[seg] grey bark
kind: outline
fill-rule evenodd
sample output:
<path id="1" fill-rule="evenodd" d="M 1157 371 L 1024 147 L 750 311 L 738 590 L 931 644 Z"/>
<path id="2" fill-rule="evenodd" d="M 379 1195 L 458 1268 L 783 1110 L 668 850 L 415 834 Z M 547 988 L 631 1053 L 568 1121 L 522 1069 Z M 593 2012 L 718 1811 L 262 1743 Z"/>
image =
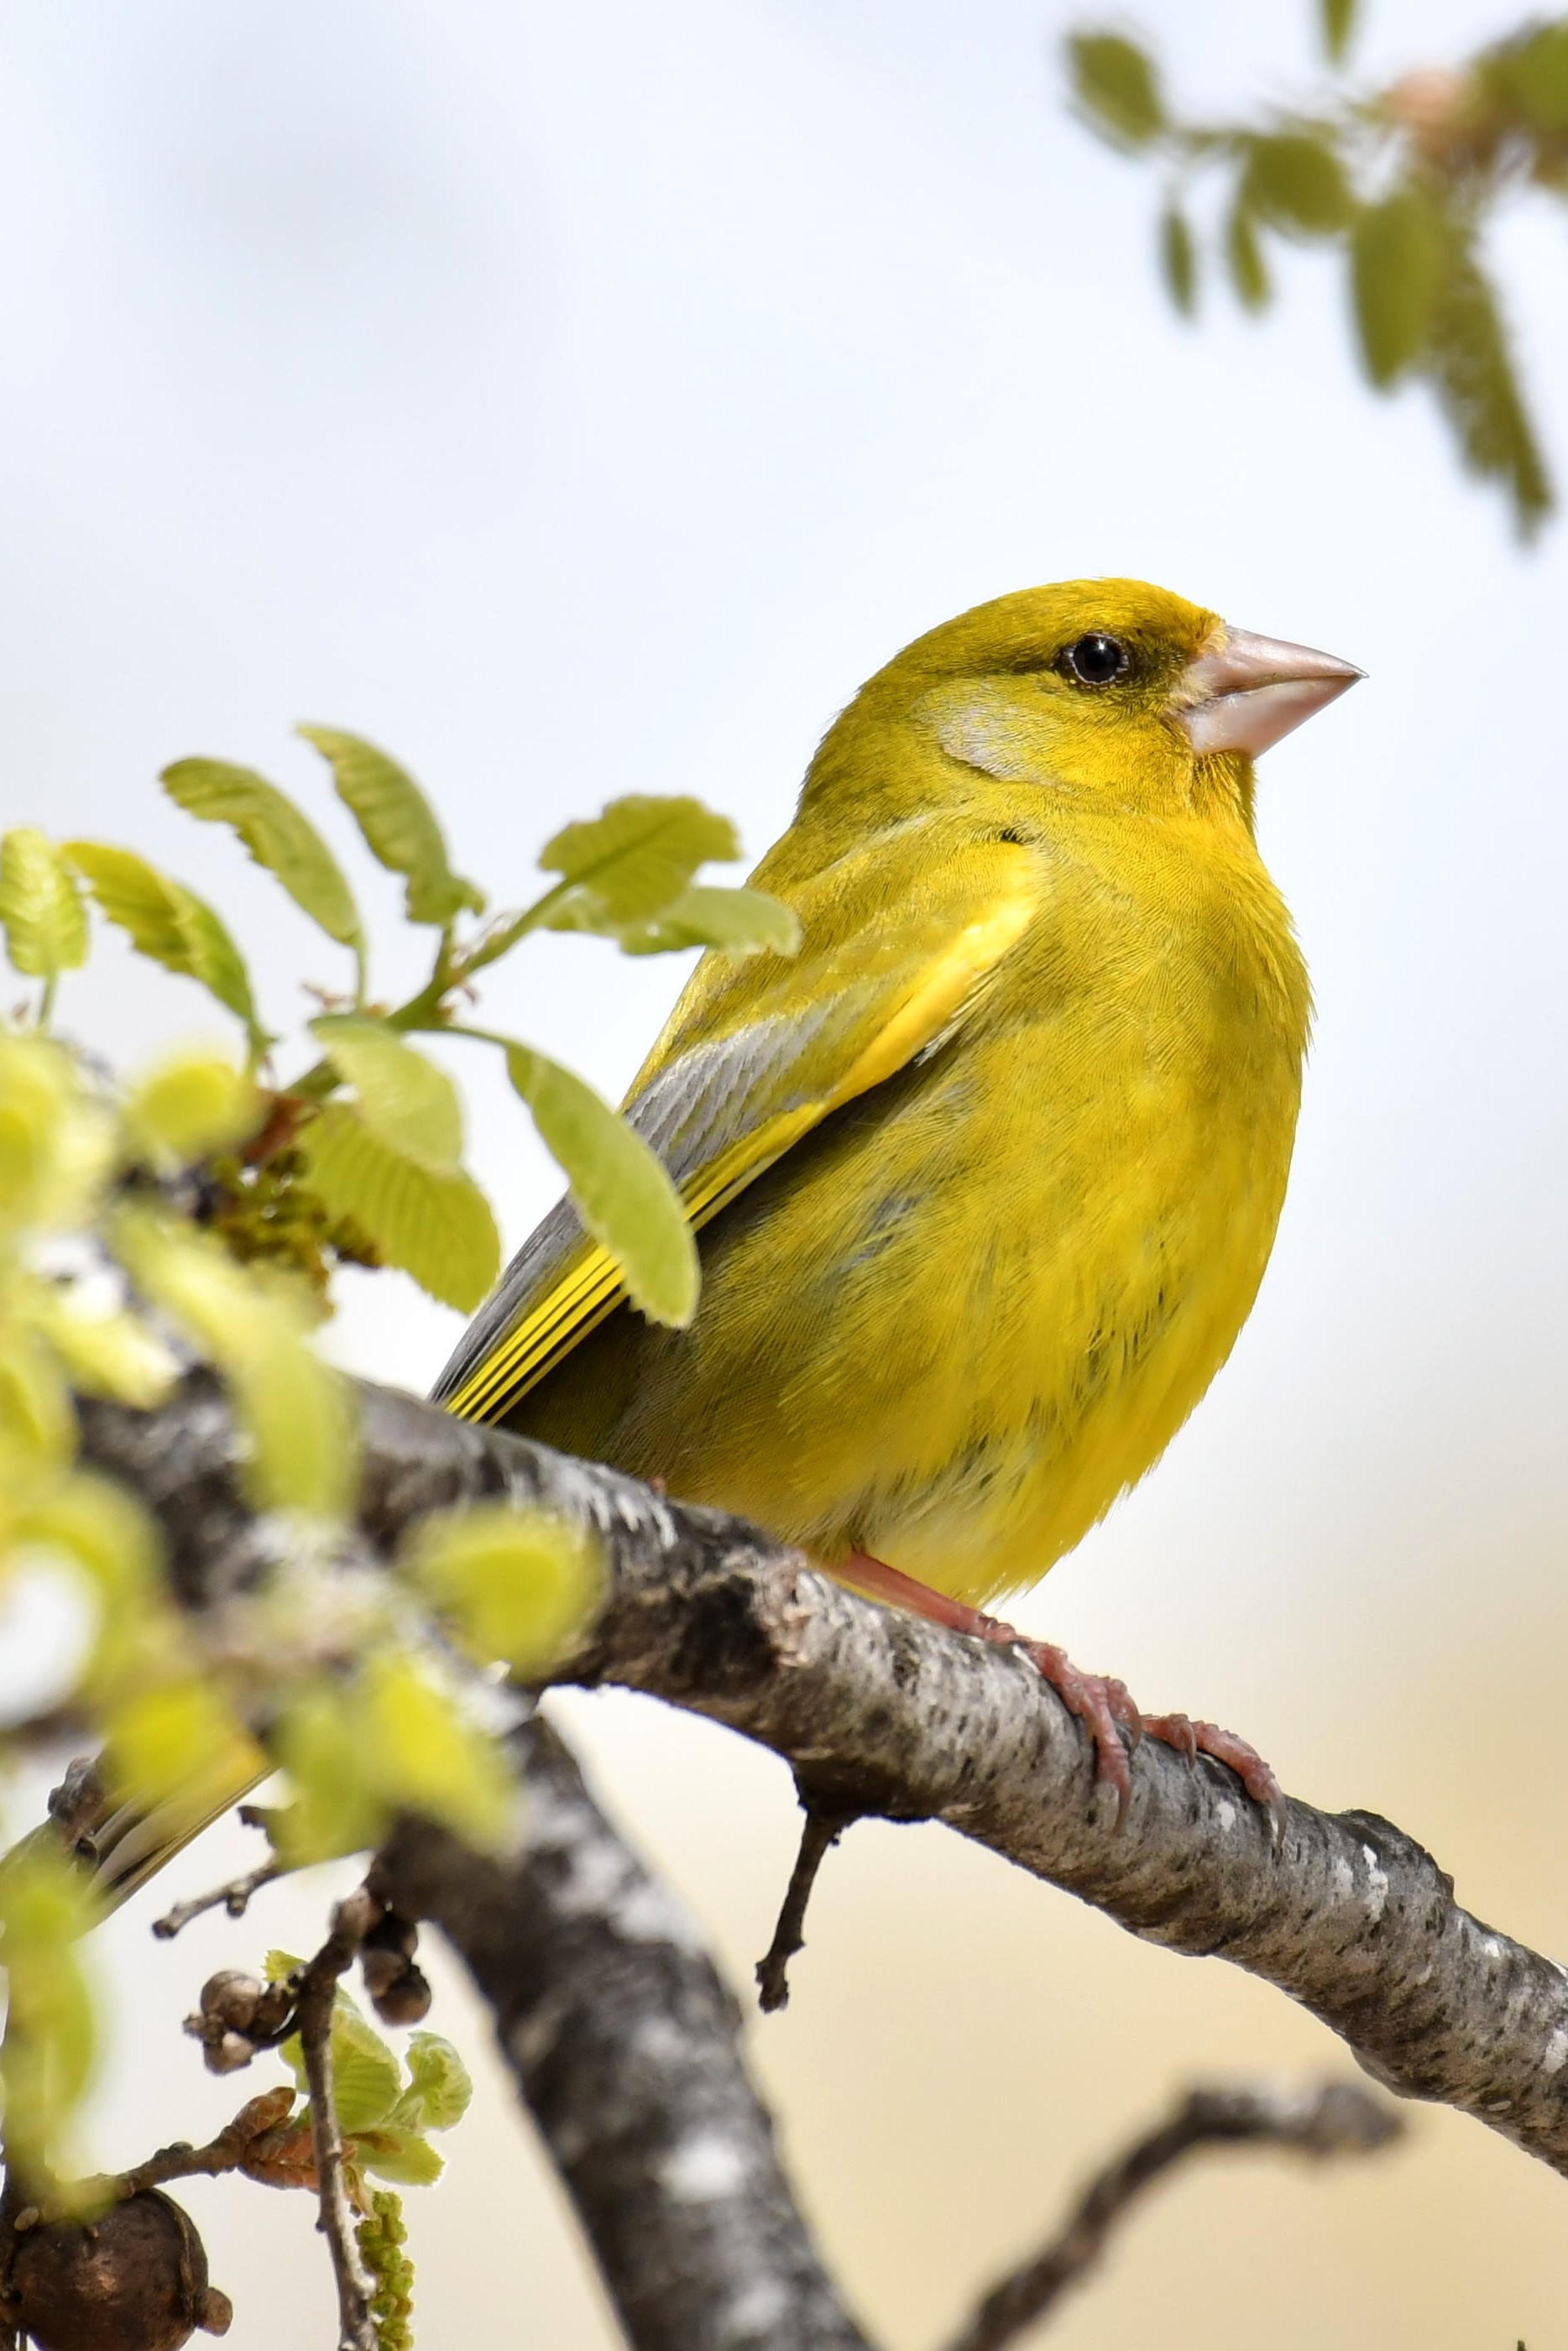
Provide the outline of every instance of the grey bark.
<path id="1" fill-rule="evenodd" d="M 1469 2112 L 1561 2171 L 1568 2171 L 1568 1977 L 1556 1963 L 1489 1928 L 1455 1903 L 1452 1882 L 1420 1846 L 1375 1813 L 1326 1813 L 1293 1800 L 1281 1843 L 1225 1769 L 1145 1740 L 1133 1760 L 1132 1805 L 1120 1831 L 1107 1825 L 1082 1730 L 1023 1658 L 862 1602 L 745 1522 L 674 1504 L 625 1479 L 367 1384 L 362 1389 L 363 1533 L 383 1551 L 424 1510 L 498 1496 L 549 1507 L 600 1531 L 610 1573 L 610 1597 L 591 1641 L 561 1678 L 624 1683 L 726 1723 L 785 1757 L 809 1799 L 905 1820 L 936 1819 L 1095 1906 L 1145 1939 L 1190 1954 L 1218 1956 L 1276 1985 L 1321 2018 L 1386 2086 Z M 83 1405 L 84 1447 L 91 1460 L 130 1479 L 162 1517 L 182 1598 L 195 1609 L 257 1574 L 264 1555 L 233 1471 L 238 1442 L 220 1393 L 198 1374 L 166 1407 L 149 1416 L 101 1403 Z"/>

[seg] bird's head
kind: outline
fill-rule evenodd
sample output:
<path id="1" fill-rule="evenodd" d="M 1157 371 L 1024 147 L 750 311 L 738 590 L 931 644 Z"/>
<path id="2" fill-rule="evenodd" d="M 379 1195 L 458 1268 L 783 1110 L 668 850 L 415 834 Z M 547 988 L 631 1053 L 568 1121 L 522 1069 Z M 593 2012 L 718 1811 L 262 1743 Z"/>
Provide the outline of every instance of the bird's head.
<path id="1" fill-rule="evenodd" d="M 864 768 L 864 728 L 909 727 L 941 760 L 1008 784 L 1055 789 L 1125 812 L 1236 811 L 1250 821 L 1252 760 L 1359 678 L 1361 671 L 1330 655 L 1230 627 L 1218 614 L 1144 582 L 1111 579 L 1071 581 L 1017 592 L 975 608 L 917 639 L 872 679 L 840 723 L 853 766 Z M 830 735 L 819 762 L 825 784 L 841 767 Z M 921 760 L 925 789 L 941 770 Z"/>

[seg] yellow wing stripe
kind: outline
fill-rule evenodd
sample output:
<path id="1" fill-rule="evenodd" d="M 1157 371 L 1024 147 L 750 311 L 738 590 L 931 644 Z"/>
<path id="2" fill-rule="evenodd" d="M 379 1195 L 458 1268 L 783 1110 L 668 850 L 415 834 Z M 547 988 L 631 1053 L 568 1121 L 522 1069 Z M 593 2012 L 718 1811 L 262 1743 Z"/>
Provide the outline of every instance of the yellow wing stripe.
<path id="1" fill-rule="evenodd" d="M 699 1229 L 804 1134 L 833 1110 L 885 1080 L 941 1035 L 966 1010 L 1038 910 L 1037 890 L 1021 890 L 962 931 L 839 1080 L 823 1096 L 774 1118 L 723 1152 L 681 1187 L 692 1225 Z M 497 1419 L 542 1378 L 565 1353 L 610 1313 L 624 1293 L 618 1266 L 606 1249 L 585 1238 L 581 1254 L 530 1313 L 526 1314 L 451 1398 L 448 1408 L 458 1417 Z"/>

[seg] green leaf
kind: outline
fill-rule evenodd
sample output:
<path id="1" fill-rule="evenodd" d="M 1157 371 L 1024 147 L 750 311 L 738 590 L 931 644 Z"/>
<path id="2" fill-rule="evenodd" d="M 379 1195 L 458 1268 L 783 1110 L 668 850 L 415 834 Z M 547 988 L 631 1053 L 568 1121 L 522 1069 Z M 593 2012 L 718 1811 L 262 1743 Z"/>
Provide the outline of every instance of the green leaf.
<path id="1" fill-rule="evenodd" d="M 402 2092 L 402 2070 L 396 2054 L 341 1988 L 334 1998 L 330 2039 L 334 2097 L 339 2121 L 345 2134 L 353 2134 L 382 2125 L 392 2113 Z M 293 2034 L 279 2045 L 279 2054 L 294 2074 L 301 2095 L 308 2095 L 309 2085 L 298 2034 Z M 269 1980 L 282 1980 L 300 1964 L 283 1952 L 270 1952 L 267 1962 Z"/>
<path id="2" fill-rule="evenodd" d="M 41 1282 L 25 1301 L 26 1321 L 45 1338 L 63 1364 L 73 1388 L 92 1395 L 106 1395 L 140 1409 L 150 1409 L 165 1398 L 178 1374 L 174 1356 L 134 1315 L 120 1311 L 92 1311 L 66 1288 Z"/>
<path id="3" fill-rule="evenodd" d="M 1321 33 L 1324 51 L 1331 63 L 1339 64 L 1345 58 L 1354 27 L 1357 0 L 1319 0 Z"/>
<path id="4" fill-rule="evenodd" d="M 462 1116 L 457 1091 L 447 1075 L 384 1023 L 361 1015 L 324 1015 L 310 1021 L 309 1029 L 325 1049 L 340 1076 L 354 1089 L 359 1116 L 370 1132 L 392 1151 L 431 1171 L 448 1175 L 456 1169 L 464 1149 Z"/>
<path id="5" fill-rule="evenodd" d="M 96 1213 L 102 1187 L 113 1172 L 118 1142 L 117 1123 L 107 1105 L 89 1095 L 74 1059 L 47 1036 L 0 1032 L 0 1230 L 14 1237 L 31 1226 L 61 1232 L 89 1221 Z"/>
<path id="6" fill-rule="evenodd" d="M 622 951 L 634 956 L 710 946 L 730 955 L 744 956 L 765 950 L 792 956 L 800 946 L 800 923 L 784 902 L 748 887 L 725 887 L 694 884 L 682 891 L 662 912 L 649 921 L 625 925 L 618 934 Z"/>
<path id="7" fill-rule="evenodd" d="M 447 2130 L 459 2123 L 468 2109 L 474 2085 L 461 2056 L 452 2043 L 438 2034 L 423 2030 L 413 2032 L 405 2053 L 411 2080 L 388 2118 L 395 2126 L 414 2130 Z"/>
<path id="8" fill-rule="evenodd" d="M 192 1343 L 225 1375 L 253 1448 L 246 1481 L 262 1508 L 294 1509 L 327 1518 L 346 1508 L 359 1472 L 354 1425 L 346 1383 L 308 1344 L 308 1310 L 302 1296 L 233 1259 L 220 1244 L 189 1227 L 164 1222 L 142 1208 L 124 1208 L 113 1218 L 110 1243 L 137 1286 L 169 1315 Z"/>
<path id="9" fill-rule="evenodd" d="M 329 760 L 337 791 L 353 815 L 370 851 L 384 867 L 406 878 L 405 910 L 410 922 L 444 928 L 462 910 L 482 912 L 486 900 L 476 885 L 452 872 L 444 836 L 434 811 L 413 778 L 385 753 L 352 733 L 304 724 L 296 730 Z"/>
<path id="10" fill-rule="evenodd" d="M 223 821 L 232 826 L 255 862 L 274 874 L 299 907 L 333 939 L 358 951 L 362 944 L 362 927 L 350 888 L 329 849 L 307 818 L 283 793 L 253 770 L 209 758 L 193 758 L 175 762 L 162 771 L 161 781 L 175 804 L 203 821 Z"/>
<path id="11" fill-rule="evenodd" d="M 695 1311 L 700 1278 L 696 1247 L 680 1196 L 663 1165 L 637 1134 L 582 1080 L 531 1049 L 512 1042 L 505 1047 L 508 1074 L 515 1089 L 528 1104 L 541 1138 L 564 1172 L 585 1226 L 618 1262 L 632 1301 L 652 1320 L 685 1328 Z"/>
<path id="12" fill-rule="evenodd" d="M 1196 316 L 1197 283 L 1196 249 L 1190 225 L 1184 212 L 1173 204 L 1162 215 L 1159 232 L 1159 248 L 1162 275 L 1174 307 L 1184 318 Z"/>
<path id="13" fill-rule="evenodd" d="M 497 1503 L 429 1515 L 418 1523 L 402 1550 L 401 1564 L 440 1612 L 455 1624 L 464 1646 L 482 1665 L 503 1659 L 526 1678 L 535 1677 L 558 1662 L 579 1639 L 603 1595 L 605 1573 L 599 1546 L 584 1531 L 552 1515 Z"/>
<path id="14" fill-rule="evenodd" d="M 1351 245 L 1352 291 L 1362 358 L 1368 379 L 1379 389 L 1388 389 L 1416 360 L 1427 339 L 1443 269 L 1443 237 L 1430 201 L 1419 191 L 1405 187 L 1363 211 L 1357 218 Z"/>
<path id="15" fill-rule="evenodd" d="M 740 852 L 733 826 L 693 798 L 628 796 L 610 803 L 596 819 L 570 824 L 551 839 L 539 857 L 541 870 L 560 874 L 570 889 L 541 918 L 547 928 L 615 932 L 627 924 L 646 920 L 668 908 L 706 862 L 733 860 Z"/>
<path id="16" fill-rule="evenodd" d="M 1433 384 L 1441 409 L 1458 440 L 1465 468 L 1479 478 L 1498 482 L 1509 492 L 1520 537 L 1529 539 L 1555 504 L 1553 489 L 1518 381 L 1498 304 L 1466 230 L 1450 223 L 1447 253 L 1433 303 L 1422 367 Z"/>
<path id="17" fill-rule="evenodd" d="M 1568 19 L 1562 18 L 1530 26 L 1483 55 L 1477 62 L 1478 75 L 1489 96 L 1516 120 L 1533 131 L 1549 136 L 1568 130 Z"/>
<path id="18" fill-rule="evenodd" d="M 1142 148 L 1158 136 L 1166 125 L 1155 67 L 1147 53 L 1120 35 L 1080 33 L 1069 36 L 1067 49 L 1073 92 L 1080 110 L 1093 129 L 1121 146 Z"/>
<path id="19" fill-rule="evenodd" d="M 272 1840 L 291 1867 L 369 1850 L 380 1842 L 390 1822 L 387 1807 L 365 1774 L 355 1726 L 345 1708 L 340 1685 L 323 1678 L 308 1683 L 282 1702 L 273 1745 L 293 1789 L 293 1802 L 272 1817 Z M 280 1952 L 278 1974 L 287 1975 L 297 1963 Z"/>
<path id="20" fill-rule="evenodd" d="M 360 1769 L 382 1797 L 390 1813 L 405 1809 L 444 1823 L 477 1849 L 492 1849 L 504 1840 L 512 1818 L 513 1785 L 497 1743 L 466 1717 L 452 1693 L 436 1683 L 413 1656 L 383 1650 L 367 1658 L 352 1694 L 350 1710 L 360 1753 Z"/>
<path id="21" fill-rule="evenodd" d="M 171 971 L 196 980 L 245 1023 L 255 1041 L 266 1042 L 256 1019 L 248 974 L 236 947 L 218 915 L 193 892 L 169 879 L 131 851 L 79 839 L 64 844 L 65 853 L 86 878 L 89 891 L 106 916 L 127 932 L 135 949 Z"/>
<path id="22" fill-rule="evenodd" d="M 64 2135 L 91 2076 L 95 2040 L 93 2007 L 78 1954 L 93 1915 L 84 1882 L 60 1852 L 31 1844 L 6 1858 L 0 1869 L 0 1961 L 6 1973 L 8 2014 L 0 2063 L 7 2153 L 21 2178 L 44 2179 L 60 2165 Z"/>
<path id="23" fill-rule="evenodd" d="M 1225 249 L 1232 286 L 1241 305 L 1249 311 L 1258 312 L 1267 306 L 1271 295 L 1271 286 L 1253 218 L 1239 195 L 1227 221 Z"/>
<path id="24" fill-rule="evenodd" d="M 0 841 L 0 925 L 5 929 L 8 957 L 17 973 L 51 981 L 65 970 L 78 968 L 85 962 L 88 949 L 87 916 L 77 881 L 65 861 L 42 832 L 26 826 L 8 831 Z"/>
<path id="25" fill-rule="evenodd" d="M 329 1101 L 298 1138 L 309 1183 L 334 1215 L 350 1217 L 361 1228 L 385 1262 L 409 1273 L 431 1296 L 466 1313 L 474 1310 L 492 1288 L 499 1270 L 500 1242 L 493 1214 L 482 1192 L 465 1172 L 438 1173 L 399 1154 L 371 1132 L 356 1108 Z"/>
<path id="26" fill-rule="evenodd" d="M 1249 142 L 1242 183 L 1242 198 L 1249 211 L 1288 234 L 1306 237 L 1332 236 L 1348 227 L 1355 213 L 1354 202 L 1338 154 L 1327 134 L 1301 131 L 1253 137 Z"/>
<path id="27" fill-rule="evenodd" d="M 434 2185 L 444 2170 L 444 2158 L 420 2133 L 390 2126 L 353 2132 L 353 2159 L 361 2169 L 402 2186 Z"/>
<path id="28" fill-rule="evenodd" d="M 203 1819 L 206 1814 L 205 1789 L 242 1790 L 268 1771 L 267 1760 L 208 1680 L 187 1677 L 139 1689 L 112 1708 L 108 1718 L 107 1766 L 110 1782 L 123 1800 L 143 1805 L 172 1805 L 182 1816 Z"/>
<path id="29" fill-rule="evenodd" d="M 166 1171 L 195 1165 L 214 1152 L 235 1144 L 255 1129 L 260 1114 L 260 1100 L 247 1074 L 216 1054 L 185 1052 L 164 1061 L 138 1082 L 127 1099 L 124 1113 L 128 1137 L 133 1150 Z"/>

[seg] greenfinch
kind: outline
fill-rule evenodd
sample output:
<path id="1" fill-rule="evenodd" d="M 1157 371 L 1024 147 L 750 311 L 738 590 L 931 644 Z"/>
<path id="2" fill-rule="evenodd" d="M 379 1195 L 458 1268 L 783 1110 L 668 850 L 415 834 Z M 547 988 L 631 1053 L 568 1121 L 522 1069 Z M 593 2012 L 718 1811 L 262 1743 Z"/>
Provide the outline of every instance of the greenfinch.
<path id="1" fill-rule="evenodd" d="M 810 767 L 793 821 L 750 877 L 798 916 L 799 954 L 700 961 L 625 1101 L 626 1114 L 677 1180 L 701 1238 L 702 1297 L 689 1329 L 653 1326 L 628 1305 L 614 1264 L 563 1200 L 524 1243 L 434 1390 L 458 1414 L 497 1423 L 763 1524 L 859 1588 L 967 1630 L 1018 1637 L 979 1611 L 1038 1581 L 1158 1458 L 1227 1358 L 1259 1291 L 1286 1192 L 1310 1023 L 1309 981 L 1290 919 L 1254 838 L 1254 759 L 1362 674 L 1336 658 L 1228 627 L 1215 613 L 1144 582 L 1100 579 L 1035 588 L 986 603 L 919 637 L 868 682 L 830 728 Z M 1136 1712 L 1124 1692 L 1040 1643 L 1026 1646 L 1095 1737 L 1100 1768 L 1124 1797 Z M 1168 1716 L 1142 1727 L 1236 1764 L 1253 1794 L 1276 1797 L 1267 1766 L 1228 1733 Z"/>

